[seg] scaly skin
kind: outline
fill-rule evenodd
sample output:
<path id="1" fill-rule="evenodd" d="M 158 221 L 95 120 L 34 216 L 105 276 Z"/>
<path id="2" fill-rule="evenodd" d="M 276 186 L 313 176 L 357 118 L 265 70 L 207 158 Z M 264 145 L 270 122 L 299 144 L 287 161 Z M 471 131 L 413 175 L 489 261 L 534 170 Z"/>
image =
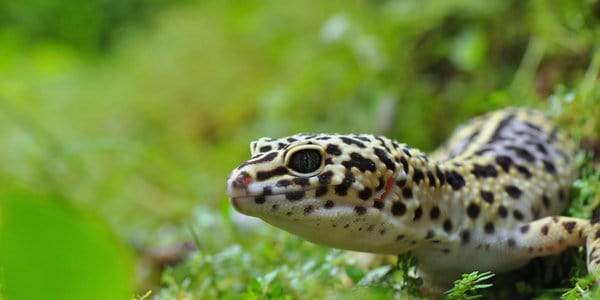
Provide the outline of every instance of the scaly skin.
<path id="1" fill-rule="evenodd" d="M 251 143 L 252 157 L 232 171 L 227 181 L 227 190 L 234 208 L 244 214 L 258 217 L 271 224 L 316 243 L 344 249 L 376 253 L 399 254 L 411 250 L 419 259 L 420 274 L 432 285 L 446 284 L 459 277 L 461 273 L 477 270 L 501 272 L 519 267 L 534 257 L 558 253 L 567 247 L 587 244 L 589 272 L 597 272 L 600 259 L 600 225 L 586 220 L 560 216 L 567 203 L 569 188 L 577 173 L 573 160 L 575 144 L 538 112 L 524 109 L 508 108 L 476 118 L 459 127 L 443 147 L 429 156 L 418 150 L 384 137 L 371 135 L 300 134 L 278 139 L 263 138 Z"/>

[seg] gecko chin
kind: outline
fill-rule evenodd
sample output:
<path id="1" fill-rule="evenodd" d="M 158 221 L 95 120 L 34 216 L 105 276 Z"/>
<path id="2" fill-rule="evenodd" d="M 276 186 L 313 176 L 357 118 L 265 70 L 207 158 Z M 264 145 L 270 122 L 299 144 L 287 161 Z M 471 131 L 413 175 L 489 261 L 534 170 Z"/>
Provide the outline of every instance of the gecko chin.
<path id="1" fill-rule="evenodd" d="M 290 203 L 288 200 L 285 206 L 281 201 L 271 201 L 267 198 L 263 206 L 252 205 L 252 199 L 245 199 L 247 206 L 239 205 L 238 211 L 248 215 L 261 218 L 265 222 L 317 244 L 343 249 L 358 251 L 368 251 L 375 248 L 380 253 L 397 254 L 398 246 L 402 248 L 407 247 L 399 244 L 391 224 L 383 218 L 378 210 L 367 210 L 364 215 L 358 216 L 354 206 L 338 204 L 334 207 L 327 206 L 320 200 L 313 198 L 308 198 Z M 240 204 L 239 199 L 233 199 Z"/>

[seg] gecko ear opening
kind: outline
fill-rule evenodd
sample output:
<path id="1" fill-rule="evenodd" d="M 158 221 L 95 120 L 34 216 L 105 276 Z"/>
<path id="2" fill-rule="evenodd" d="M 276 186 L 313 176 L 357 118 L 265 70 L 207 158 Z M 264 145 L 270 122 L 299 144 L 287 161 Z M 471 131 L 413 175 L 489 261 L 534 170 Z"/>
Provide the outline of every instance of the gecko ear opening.
<path id="1" fill-rule="evenodd" d="M 400 168 L 395 177 L 395 179 L 396 181 L 403 180 L 407 179 L 407 174 L 404 170 Z"/>

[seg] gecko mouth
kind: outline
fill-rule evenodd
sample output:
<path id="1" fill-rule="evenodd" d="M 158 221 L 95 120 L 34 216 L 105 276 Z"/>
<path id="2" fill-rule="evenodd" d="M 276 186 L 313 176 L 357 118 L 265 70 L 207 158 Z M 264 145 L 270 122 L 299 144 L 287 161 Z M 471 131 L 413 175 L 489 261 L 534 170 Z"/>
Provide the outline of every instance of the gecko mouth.
<path id="1" fill-rule="evenodd" d="M 307 189 L 305 190 L 297 190 L 283 191 L 275 193 L 266 193 L 252 194 L 248 193 L 243 195 L 233 195 L 229 197 L 231 203 L 236 210 L 243 213 L 248 214 L 248 213 L 252 214 L 253 211 L 258 211 L 263 210 L 262 206 L 268 201 L 274 205 L 294 205 L 294 203 L 300 203 L 306 200 L 315 200 L 315 189 Z"/>
<path id="2" fill-rule="evenodd" d="M 258 205 L 262 203 L 257 203 L 268 199 L 269 200 L 276 198 L 273 200 L 279 200 L 298 201 L 303 199 L 307 197 L 313 198 L 311 192 L 315 190 L 314 188 L 310 189 L 295 190 L 276 192 L 272 192 L 268 189 L 266 190 L 270 192 L 264 193 L 266 192 L 254 194 L 248 193 L 241 195 L 230 195 L 229 198 L 233 201 L 255 200 Z"/>

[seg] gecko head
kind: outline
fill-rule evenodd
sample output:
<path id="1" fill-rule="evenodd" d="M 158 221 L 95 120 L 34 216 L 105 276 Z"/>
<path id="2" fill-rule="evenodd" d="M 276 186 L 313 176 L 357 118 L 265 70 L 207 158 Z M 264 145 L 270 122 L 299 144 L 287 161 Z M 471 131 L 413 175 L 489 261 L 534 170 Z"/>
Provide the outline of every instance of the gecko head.
<path id="1" fill-rule="evenodd" d="M 315 242 L 341 248 L 360 250 L 360 244 L 366 242 L 357 237 L 357 232 L 362 231 L 385 230 L 386 225 L 381 216 L 385 198 L 390 195 L 390 191 L 396 179 L 406 175 L 394 160 L 393 150 L 400 146 L 395 142 L 385 138 L 371 135 L 348 135 L 299 134 L 278 139 L 262 138 L 251 143 L 251 158 L 232 171 L 227 180 L 227 191 L 233 207 L 243 214 L 258 217 L 271 224 Z M 353 234 L 354 240 L 350 243 L 346 234 Z"/>

